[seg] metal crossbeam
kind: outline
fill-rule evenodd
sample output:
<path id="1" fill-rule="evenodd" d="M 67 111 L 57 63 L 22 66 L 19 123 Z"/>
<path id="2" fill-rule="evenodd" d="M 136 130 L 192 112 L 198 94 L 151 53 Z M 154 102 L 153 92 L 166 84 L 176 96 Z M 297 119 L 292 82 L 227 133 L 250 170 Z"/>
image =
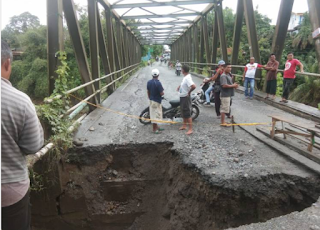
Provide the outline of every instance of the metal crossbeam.
<path id="1" fill-rule="evenodd" d="M 182 21 L 170 22 L 147 22 L 129 23 L 126 25 L 131 26 L 147 26 L 164 25 L 175 25 L 188 24 L 192 22 L 193 21 L 187 20 L 186 21 Z"/>
<path id="2" fill-rule="evenodd" d="M 176 13 L 178 14 L 173 14 L 155 15 L 138 15 L 126 16 L 122 16 L 121 19 L 141 19 L 158 18 L 177 18 L 182 17 L 197 16 L 201 14 L 202 13 Z"/>
<path id="3" fill-rule="evenodd" d="M 134 31 L 148 31 L 163 30 L 171 30 L 169 31 L 178 30 L 183 30 L 189 28 L 187 27 L 171 27 L 167 28 L 145 28 L 131 29 Z"/>
<path id="4" fill-rule="evenodd" d="M 196 0 L 198 1 L 193 0 L 191 1 L 183 1 L 165 2 L 159 2 L 141 3 L 123 4 L 114 4 L 112 5 L 112 9 L 127 8 L 146 7 L 150 7 L 169 6 L 174 6 L 187 5 L 202 4 L 211 3 L 214 1 L 212 0 Z"/>

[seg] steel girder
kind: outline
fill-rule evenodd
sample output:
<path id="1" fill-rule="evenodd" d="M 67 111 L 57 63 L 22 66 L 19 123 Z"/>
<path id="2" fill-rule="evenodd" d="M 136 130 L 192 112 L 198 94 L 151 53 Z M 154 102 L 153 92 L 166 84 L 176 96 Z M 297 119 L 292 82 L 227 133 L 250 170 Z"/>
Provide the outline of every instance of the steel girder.
<path id="1" fill-rule="evenodd" d="M 276 57 L 279 62 L 281 61 L 281 57 L 284 47 L 284 45 L 288 29 L 288 27 L 292 11 L 294 0 L 282 0 L 281 3 L 279 11 L 278 17 L 272 44 L 272 51 L 276 56 Z"/>

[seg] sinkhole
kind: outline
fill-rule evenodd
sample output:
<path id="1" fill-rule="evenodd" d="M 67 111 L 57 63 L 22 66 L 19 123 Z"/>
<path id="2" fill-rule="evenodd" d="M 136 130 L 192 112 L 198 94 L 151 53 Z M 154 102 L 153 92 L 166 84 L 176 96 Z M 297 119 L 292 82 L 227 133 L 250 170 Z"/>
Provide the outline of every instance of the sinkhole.
<path id="1" fill-rule="evenodd" d="M 49 170 L 47 166 L 52 160 L 44 158 L 34 166 L 34 171 L 40 175 L 43 171 L 43 190 L 31 192 L 32 213 L 32 226 L 34 230 L 107 230 L 172 230 L 186 230 L 190 229 L 209 230 L 225 229 L 251 223 L 263 222 L 269 219 L 296 211 L 300 211 L 308 207 L 318 199 L 320 192 L 320 183 L 319 177 L 302 178 L 298 176 L 285 174 L 276 174 L 264 176 L 256 175 L 247 178 L 241 177 L 228 180 L 218 175 L 206 176 L 201 175 L 194 165 L 185 163 L 178 151 L 173 149 L 173 143 L 157 143 L 153 144 L 134 144 L 90 147 L 71 150 L 67 158 L 62 160 Z"/>

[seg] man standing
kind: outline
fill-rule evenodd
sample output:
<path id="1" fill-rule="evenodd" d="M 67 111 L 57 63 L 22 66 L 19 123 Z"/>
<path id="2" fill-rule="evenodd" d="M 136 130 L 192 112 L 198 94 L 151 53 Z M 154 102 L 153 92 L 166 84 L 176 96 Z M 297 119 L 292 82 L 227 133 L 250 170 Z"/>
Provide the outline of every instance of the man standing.
<path id="1" fill-rule="evenodd" d="M 221 105 L 220 109 L 221 117 L 221 125 L 226 125 L 225 120 L 225 114 L 230 112 L 230 105 L 231 97 L 234 96 L 234 89 L 237 88 L 238 88 L 238 84 L 234 83 L 233 83 L 231 71 L 231 66 L 229 63 L 225 65 L 224 72 L 221 76 L 220 78 L 221 90 L 220 99 L 221 97 Z"/>
<path id="2" fill-rule="evenodd" d="M 29 97 L 22 92 L 14 88 L 9 81 L 11 73 L 12 52 L 6 42 L 2 41 L 1 44 L 1 143 L 1 178 L 2 224 L 2 230 L 26 230 L 30 229 L 30 224 L 31 212 L 29 202 L 29 186 L 30 182 L 26 162 L 26 155 L 36 153 L 44 144 L 43 130 L 36 113 L 35 108 Z"/>
<path id="3" fill-rule="evenodd" d="M 215 81 L 215 85 L 210 86 L 205 92 L 206 101 L 206 105 L 210 105 L 210 94 L 213 89 L 214 91 L 214 89 L 216 85 L 220 85 L 220 76 L 223 72 L 223 65 L 225 65 L 225 62 L 222 60 L 220 60 L 216 69 L 213 73 L 212 77 L 207 81 L 204 82 L 206 82 Z M 218 113 L 217 111 L 217 116 L 221 115 L 220 114 L 220 110 Z M 220 95 L 220 89 L 219 89 L 217 91 Z M 220 102 L 219 104 L 219 110 L 220 108 Z M 219 99 L 220 101 L 220 97 L 219 95 Z M 219 87 L 220 86 L 216 87 L 219 88 Z"/>
<path id="4" fill-rule="evenodd" d="M 180 130 L 184 130 L 187 128 L 187 124 L 189 124 L 189 128 L 186 134 L 189 135 L 193 133 L 192 126 L 192 121 L 191 114 L 192 112 L 191 93 L 196 87 L 189 73 L 189 67 L 183 64 L 182 69 L 182 73 L 184 76 L 180 86 L 177 88 L 177 92 L 178 90 L 180 94 L 180 107 L 181 113 L 183 120 L 183 124 L 181 128 L 180 126 Z"/>
<path id="5" fill-rule="evenodd" d="M 178 59 L 175 66 L 176 68 L 176 75 L 179 76 L 180 76 L 181 68 L 182 66 L 180 62 L 179 61 Z"/>
<path id="6" fill-rule="evenodd" d="M 287 61 L 285 65 L 284 75 L 283 80 L 283 89 L 282 100 L 279 102 L 287 103 L 288 101 L 289 94 L 291 85 L 293 84 L 295 78 L 296 78 L 295 74 L 296 70 L 296 66 L 299 66 L 301 72 L 303 73 L 304 71 L 302 63 L 298 60 L 293 58 L 295 57 L 291 51 L 287 56 Z"/>
<path id="7" fill-rule="evenodd" d="M 153 69 L 152 71 L 152 75 L 153 79 L 149 80 L 147 84 L 148 97 L 150 101 L 150 117 L 152 121 L 153 125 L 153 133 L 158 134 L 164 129 L 160 129 L 158 125 L 157 126 L 157 121 L 162 120 L 163 117 L 162 112 L 162 104 L 161 106 L 162 97 L 164 94 L 164 90 L 160 81 L 158 80 L 159 76 L 159 70 L 157 69 Z"/>
<path id="8" fill-rule="evenodd" d="M 255 75 L 257 68 L 263 67 L 263 66 L 257 63 L 255 63 L 255 58 L 253 57 L 250 58 L 250 63 L 248 63 L 245 67 L 243 75 L 243 78 L 245 90 L 245 97 L 248 98 L 253 99 L 254 90 L 255 82 Z M 250 95 L 248 92 L 248 85 L 250 82 Z"/>
<path id="9" fill-rule="evenodd" d="M 271 96 L 271 100 L 274 100 L 275 98 L 277 87 L 277 71 L 279 66 L 279 62 L 275 60 L 277 59 L 276 58 L 275 54 L 271 54 L 270 57 L 269 61 L 264 69 L 265 69 L 268 71 L 266 76 L 267 80 L 267 86 L 266 91 L 267 95 L 265 99 L 268 99 L 270 94 Z"/>

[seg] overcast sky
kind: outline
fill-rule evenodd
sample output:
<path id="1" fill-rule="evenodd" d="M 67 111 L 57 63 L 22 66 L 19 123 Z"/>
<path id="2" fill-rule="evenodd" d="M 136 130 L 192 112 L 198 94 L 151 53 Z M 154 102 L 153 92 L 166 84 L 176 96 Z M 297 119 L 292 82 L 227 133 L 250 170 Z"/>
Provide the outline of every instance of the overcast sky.
<path id="1" fill-rule="evenodd" d="M 7 24 L 12 16 L 20 14 L 27 11 L 34 15 L 38 16 L 41 24 L 46 24 L 46 0 L 2 0 L 1 11 L 1 26 L 2 30 Z M 280 4 L 281 0 L 253 0 L 254 7 L 258 7 L 258 11 L 272 19 L 272 24 L 276 24 Z M 300 13 L 308 11 L 308 7 L 307 0 L 295 0 L 293 11 L 294 12 Z M 223 0 L 223 8 L 227 7 L 232 8 L 235 13 L 237 5 L 237 0 Z M 74 2 L 85 6 L 88 0 L 74 0 Z M 129 1 L 133 3 L 138 1 L 132 0 L 126 0 L 127 2 Z M 116 0 L 109 0 L 110 3 L 112 3 Z"/>

